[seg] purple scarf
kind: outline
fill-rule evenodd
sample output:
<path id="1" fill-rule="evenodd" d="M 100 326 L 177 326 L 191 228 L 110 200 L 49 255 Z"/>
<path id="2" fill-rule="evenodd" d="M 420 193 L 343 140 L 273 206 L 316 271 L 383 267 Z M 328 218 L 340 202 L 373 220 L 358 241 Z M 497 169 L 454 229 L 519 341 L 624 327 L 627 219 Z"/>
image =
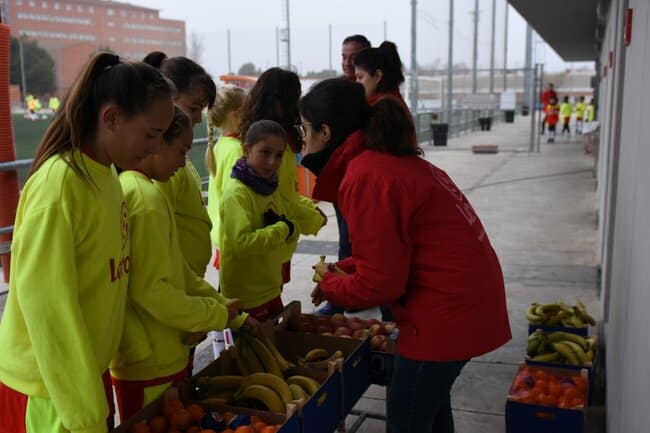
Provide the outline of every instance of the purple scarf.
<path id="1" fill-rule="evenodd" d="M 278 188 L 278 176 L 277 171 L 269 180 L 260 176 L 246 163 L 246 159 L 242 156 L 233 167 L 231 174 L 231 178 L 237 179 L 254 190 L 257 193 L 266 196 L 270 195 Z"/>

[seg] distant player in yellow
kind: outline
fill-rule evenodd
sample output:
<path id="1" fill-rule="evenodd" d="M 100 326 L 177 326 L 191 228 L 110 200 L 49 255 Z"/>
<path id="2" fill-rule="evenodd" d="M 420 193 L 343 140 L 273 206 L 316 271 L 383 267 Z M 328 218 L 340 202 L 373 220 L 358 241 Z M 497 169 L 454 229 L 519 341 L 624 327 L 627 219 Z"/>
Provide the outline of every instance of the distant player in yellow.
<path id="1" fill-rule="evenodd" d="M 576 134 L 582 134 L 584 119 L 587 106 L 586 107 L 585 100 L 585 96 L 580 96 L 579 102 L 575 105 L 576 119 Z"/>
<path id="2" fill-rule="evenodd" d="M 59 100 L 56 96 L 51 96 L 48 103 L 48 108 L 54 113 L 56 113 L 58 110 L 60 105 L 60 101 Z"/>
<path id="3" fill-rule="evenodd" d="M 17 210 L 12 248 L 10 289 L 0 328 L 0 432 L 51 433 L 107 433 L 113 399 L 107 368 L 118 349 L 124 321 L 130 258 L 128 214 L 121 187 L 112 164 L 131 170 L 140 159 L 157 149 L 163 132 L 168 128 L 173 116 L 172 88 L 158 71 L 146 64 L 122 62 L 116 54 L 100 53 L 91 58 L 70 90 L 63 108 L 55 116 L 39 146 Z"/>
<path id="4" fill-rule="evenodd" d="M 563 127 L 561 133 L 563 136 L 566 131 L 569 135 L 571 134 L 570 130 L 570 126 L 569 126 L 573 110 L 571 103 L 569 101 L 569 97 L 565 96 L 562 103 L 560 105 L 560 116 L 563 123 Z"/>
<path id="5" fill-rule="evenodd" d="M 589 104 L 587 107 L 587 121 L 590 123 L 594 121 L 595 119 L 595 112 L 596 108 L 595 105 L 595 101 L 592 97 Z"/>

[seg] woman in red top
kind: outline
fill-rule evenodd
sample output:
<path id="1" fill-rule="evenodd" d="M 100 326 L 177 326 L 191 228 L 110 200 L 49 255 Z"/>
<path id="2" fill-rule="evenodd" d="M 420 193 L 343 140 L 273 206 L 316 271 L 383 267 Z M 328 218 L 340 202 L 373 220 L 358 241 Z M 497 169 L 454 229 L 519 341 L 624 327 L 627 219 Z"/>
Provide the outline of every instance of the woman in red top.
<path id="1" fill-rule="evenodd" d="M 326 299 L 348 309 L 390 304 L 399 329 L 399 337 L 391 390 L 388 402 L 388 418 L 393 432 L 454 432 L 449 390 L 467 360 L 494 350 L 509 341 L 511 336 L 501 267 L 482 224 L 467 199 L 446 173 L 420 157 L 421 151 L 412 140 L 413 124 L 400 105 L 390 98 L 381 99 L 372 109 L 367 106 L 360 86 L 340 80 L 326 80 L 316 85 L 301 101 L 301 121 L 307 156 L 312 154 L 311 165 L 320 171 L 316 187 L 329 196 L 336 190 L 336 200 L 349 225 L 350 236 L 354 247 L 352 256 L 336 264 L 349 275 L 330 272 L 332 264 L 317 265 L 315 269 L 323 278 L 312 294 L 315 305 Z"/>
<path id="2" fill-rule="evenodd" d="M 367 48 L 360 52 L 355 59 L 355 70 L 358 83 L 363 85 L 368 103 L 372 106 L 383 97 L 390 95 L 398 99 L 408 113 L 408 108 L 405 103 L 400 92 L 399 87 L 405 80 L 402 70 L 402 63 L 396 45 L 392 42 L 388 41 L 384 41 L 378 48 Z"/>

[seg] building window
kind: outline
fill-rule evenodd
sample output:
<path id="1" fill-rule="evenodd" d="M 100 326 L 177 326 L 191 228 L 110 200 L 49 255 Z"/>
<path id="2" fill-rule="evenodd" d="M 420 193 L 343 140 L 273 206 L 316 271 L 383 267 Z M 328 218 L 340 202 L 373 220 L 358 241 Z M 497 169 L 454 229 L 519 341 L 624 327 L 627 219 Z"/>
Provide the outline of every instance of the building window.
<path id="1" fill-rule="evenodd" d="M 116 38 L 112 36 L 109 36 L 108 41 L 112 43 L 114 43 L 116 40 Z"/>
<path id="2" fill-rule="evenodd" d="M 22 6 L 22 2 L 21 0 L 17 0 L 16 3 L 17 6 Z"/>
<path id="3" fill-rule="evenodd" d="M 35 2 L 33 1 L 29 1 L 29 6 L 33 8 L 34 6 L 35 8 Z"/>
<path id="4" fill-rule="evenodd" d="M 110 21 L 107 22 L 108 27 L 115 27 L 115 26 L 114 22 Z"/>
<path id="5" fill-rule="evenodd" d="M 127 13 L 126 15 L 126 11 L 123 10 L 120 12 L 122 17 L 126 17 Z"/>
<path id="6" fill-rule="evenodd" d="M 90 6 L 88 9 L 89 13 L 92 13 L 90 14 L 94 13 L 94 7 Z"/>
<path id="7" fill-rule="evenodd" d="M 79 12 L 83 12 L 83 7 L 81 5 L 77 5 L 77 11 Z"/>
<path id="8" fill-rule="evenodd" d="M 47 2 L 42 2 L 42 7 L 43 9 L 47 9 L 48 7 L 48 6 Z"/>
<path id="9" fill-rule="evenodd" d="M 107 15 L 112 16 L 114 15 L 114 10 L 109 8 L 108 10 L 107 8 Z"/>
<path id="10" fill-rule="evenodd" d="M 72 7 L 70 4 L 66 4 L 65 7 L 66 11 L 71 11 Z"/>
<path id="11" fill-rule="evenodd" d="M 18 12 L 17 17 L 22 20 L 42 21 L 59 23 L 72 24 L 85 25 L 89 26 L 93 24 L 92 20 L 88 18 L 75 17 L 71 16 L 55 15 Z"/>
<path id="12" fill-rule="evenodd" d="M 60 4 L 58 3 L 54 3 L 54 6 L 53 6 L 55 10 L 59 10 L 60 8 Z"/>

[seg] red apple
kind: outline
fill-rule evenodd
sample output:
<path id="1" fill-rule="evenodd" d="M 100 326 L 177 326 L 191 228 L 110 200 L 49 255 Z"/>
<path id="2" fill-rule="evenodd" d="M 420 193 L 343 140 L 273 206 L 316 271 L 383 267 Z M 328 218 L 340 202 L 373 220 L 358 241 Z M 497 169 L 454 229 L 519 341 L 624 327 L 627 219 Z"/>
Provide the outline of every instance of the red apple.
<path id="1" fill-rule="evenodd" d="M 384 326 L 384 330 L 386 333 L 386 334 L 390 335 L 396 327 L 397 326 L 393 323 L 386 323 Z"/>
<path id="2" fill-rule="evenodd" d="M 335 334 L 337 336 L 341 336 L 345 335 L 350 336 L 352 335 L 352 332 L 350 328 L 346 327 L 340 327 L 336 329 Z"/>
<path id="3" fill-rule="evenodd" d="M 333 336 L 335 335 L 331 332 L 324 332 L 320 335 L 327 336 Z"/>
<path id="4" fill-rule="evenodd" d="M 359 330 L 354 330 L 352 334 L 352 337 L 357 339 L 361 339 L 365 338 L 365 331 L 362 329 L 357 329 Z"/>
<path id="5" fill-rule="evenodd" d="M 333 329 L 330 324 L 320 324 L 315 328 L 315 332 L 319 334 L 330 333 Z"/>
<path id="6" fill-rule="evenodd" d="M 331 319 L 333 321 L 345 321 L 346 319 L 346 317 L 341 313 L 337 313 L 333 315 L 332 314 Z"/>
<path id="7" fill-rule="evenodd" d="M 387 352 L 388 345 L 389 341 L 387 340 L 385 340 L 385 341 L 381 343 L 379 350 L 383 352 Z"/>
<path id="8" fill-rule="evenodd" d="M 364 325 L 360 322 L 352 322 L 348 323 L 348 325 L 349 328 L 354 331 L 357 330 L 361 330 L 365 329 Z"/>
<path id="9" fill-rule="evenodd" d="M 383 335 L 376 335 L 372 337 L 371 342 L 371 346 L 373 350 L 380 350 L 381 345 L 386 341 L 386 337 Z"/>
<path id="10" fill-rule="evenodd" d="M 370 326 L 369 331 L 371 336 L 382 335 L 384 330 L 381 324 L 374 324 Z"/>
<path id="11" fill-rule="evenodd" d="M 374 318 L 367 320 L 368 325 L 371 326 L 375 324 L 380 325 L 382 325 L 382 322 L 375 318 Z"/>

